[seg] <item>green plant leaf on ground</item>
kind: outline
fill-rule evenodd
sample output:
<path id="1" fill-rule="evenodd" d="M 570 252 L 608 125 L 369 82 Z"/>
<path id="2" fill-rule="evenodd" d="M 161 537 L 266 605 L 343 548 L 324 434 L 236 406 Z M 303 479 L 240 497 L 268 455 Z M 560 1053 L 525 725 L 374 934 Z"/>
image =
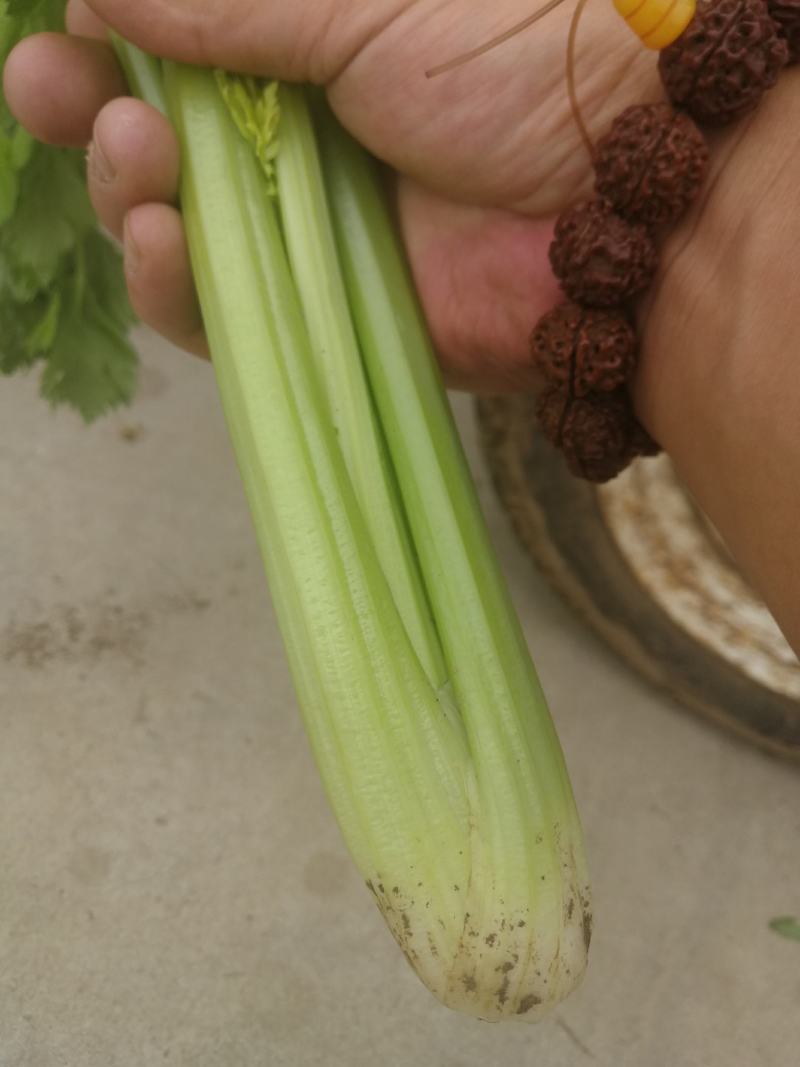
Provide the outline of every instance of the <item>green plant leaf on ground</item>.
<path id="1" fill-rule="evenodd" d="M 785 916 L 776 918 L 770 921 L 769 925 L 770 929 L 781 936 L 790 940 L 794 940 L 800 942 L 800 920 L 794 917 Z"/>

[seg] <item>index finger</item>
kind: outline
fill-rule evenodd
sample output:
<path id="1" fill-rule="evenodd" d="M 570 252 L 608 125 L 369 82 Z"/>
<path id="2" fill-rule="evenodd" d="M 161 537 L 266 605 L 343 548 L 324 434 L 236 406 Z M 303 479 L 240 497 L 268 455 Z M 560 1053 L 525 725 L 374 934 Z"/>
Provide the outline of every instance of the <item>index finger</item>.
<path id="1" fill-rule="evenodd" d="M 127 93 L 126 81 L 110 46 L 97 40 L 51 33 L 42 33 L 21 41 L 9 55 L 3 73 L 5 94 L 10 109 L 24 127 L 38 139 L 47 143 L 83 148 L 91 138 L 93 123 L 101 108 L 110 100 Z"/>

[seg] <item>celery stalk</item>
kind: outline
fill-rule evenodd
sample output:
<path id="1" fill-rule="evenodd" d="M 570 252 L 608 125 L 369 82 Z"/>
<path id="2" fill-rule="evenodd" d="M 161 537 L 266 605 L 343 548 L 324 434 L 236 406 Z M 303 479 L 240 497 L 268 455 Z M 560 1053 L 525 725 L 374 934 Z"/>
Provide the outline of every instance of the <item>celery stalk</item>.
<path id="1" fill-rule="evenodd" d="M 374 885 L 406 883 L 410 870 L 423 884 L 435 914 L 447 920 L 431 933 L 439 952 L 447 953 L 459 900 L 454 885 L 467 874 L 464 859 L 443 846 L 464 834 L 468 819 L 464 785 L 467 762 L 461 739 L 448 723 L 405 632 L 368 538 L 314 374 L 310 347 L 273 208 L 254 157 L 233 126 L 211 76 L 195 68 L 167 68 L 168 100 L 184 146 L 183 203 L 194 269 L 222 397 L 310 737 L 332 801 L 359 866 Z"/>
<path id="2" fill-rule="evenodd" d="M 111 41 L 132 93 L 163 113 L 167 114 L 167 105 L 164 95 L 162 66 L 158 59 L 145 53 L 131 45 L 115 33 L 110 33 Z"/>
<path id="3" fill-rule="evenodd" d="M 476 784 L 471 806 L 474 848 L 470 891 L 463 902 L 473 928 L 492 939 L 492 952 L 484 952 L 477 965 L 467 940 L 453 971 L 467 981 L 478 972 L 491 984 L 491 972 L 518 958 L 505 991 L 519 1006 L 533 998 L 547 1001 L 572 987 L 590 938 L 591 916 L 581 830 L 558 739 L 492 547 L 441 384 L 429 337 L 372 162 L 325 109 L 321 109 L 322 158 L 350 299 L 367 371 L 398 480 L 469 746 Z M 536 969 L 548 974 L 547 983 L 535 982 Z"/>
<path id="4" fill-rule="evenodd" d="M 362 364 L 335 245 L 335 240 L 323 185 L 315 135 L 302 88 L 283 84 L 280 91 L 281 135 L 275 166 L 279 201 L 288 253 L 310 337 L 315 364 L 349 475 L 372 542 L 409 636 L 430 680 L 439 688 L 446 682 L 446 672 L 425 591 L 407 529 L 405 519 Z"/>
<path id="5" fill-rule="evenodd" d="M 238 93 L 235 123 L 214 73 L 167 64 L 166 101 L 184 150 L 182 200 L 193 267 L 224 407 L 312 748 L 344 837 L 393 934 L 421 979 L 446 1005 L 486 1019 L 537 1018 L 562 999 L 583 976 L 591 923 L 581 831 L 557 738 L 485 528 L 406 268 L 370 162 L 326 113 L 319 120 L 322 168 L 303 91 L 282 87 L 278 150 L 263 134 L 273 98 Z M 260 124 L 258 153 L 241 134 Z"/>

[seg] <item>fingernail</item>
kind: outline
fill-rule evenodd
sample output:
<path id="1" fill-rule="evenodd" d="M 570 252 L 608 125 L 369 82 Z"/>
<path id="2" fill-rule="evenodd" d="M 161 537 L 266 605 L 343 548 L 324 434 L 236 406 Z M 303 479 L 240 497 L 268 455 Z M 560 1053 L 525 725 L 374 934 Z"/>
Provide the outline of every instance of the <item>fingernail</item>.
<path id="1" fill-rule="evenodd" d="M 117 175 L 114 168 L 103 151 L 97 139 L 91 142 L 88 154 L 88 168 L 91 176 L 98 181 L 104 184 L 108 184 L 114 181 Z"/>
<path id="2" fill-rule="evenodd" d="M 134 277 L 138 270 L 140 262 L 140 252 L 137 244 L 133 236 L 132 228 L 128 219 L 126 218 L 123 229 L 123 242 L 124 264 L 125 272 L 128 277 Z"/>

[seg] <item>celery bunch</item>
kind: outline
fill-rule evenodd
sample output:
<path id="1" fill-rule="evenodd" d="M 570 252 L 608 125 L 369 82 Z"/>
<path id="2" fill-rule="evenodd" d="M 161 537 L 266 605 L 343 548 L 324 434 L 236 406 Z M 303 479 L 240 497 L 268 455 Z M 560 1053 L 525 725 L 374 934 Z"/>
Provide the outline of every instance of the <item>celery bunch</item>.
<path id="1" fill-rule="evenodd" d="M 446 1005 L 487 1019 L 539 1017 L 575 987 L 585 968 L 591 923 L 582 836 L 558 740 L 485 528 L 412 286 L 372 163 L 307 90 L 166 64 L 164 101 L 158 98 L 159 66 L 120 44 L 129 76 L 142 94 L 167 107 L 184 148 L 182 199 L 194 271 L 223 403 L 313 751 L 346 842 L 390 929 L 421 979 Z"/>

